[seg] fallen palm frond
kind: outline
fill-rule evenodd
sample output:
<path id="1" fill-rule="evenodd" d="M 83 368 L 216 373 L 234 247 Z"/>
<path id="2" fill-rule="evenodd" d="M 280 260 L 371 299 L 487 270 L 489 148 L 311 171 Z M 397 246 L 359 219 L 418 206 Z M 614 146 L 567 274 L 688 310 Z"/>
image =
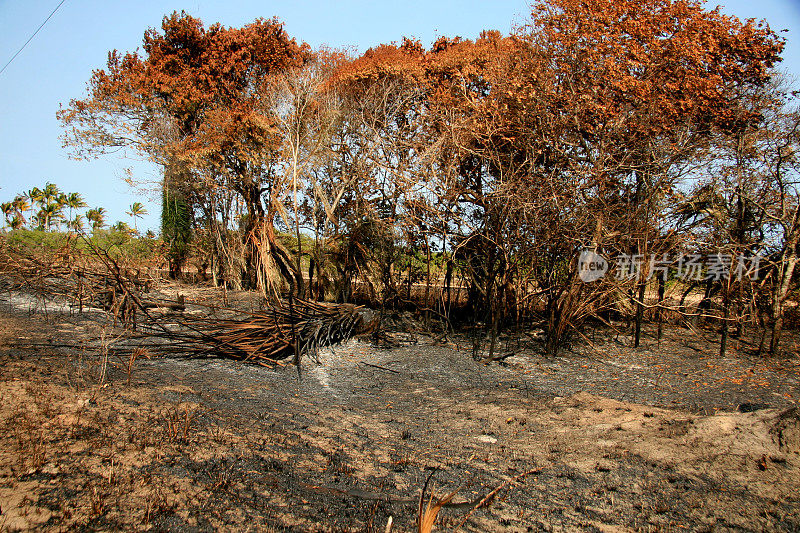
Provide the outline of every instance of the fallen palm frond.
<path id="1" fill-rule="evenodd" d="M 168 322 L 156 320 L 142 325 L 142 329 L 151 338 L 155 337 L 167 341 L 158 345 L 158 351 L 195 357 L 209 356 L 226 358 L 267 365 L 292 357 L 295 364 L 299 364 L 301 356 L 316 355 L 320 347 L 337 344 L 356 335 L 370 332 L 376 325 L 375 317 L 369 310 L 349 304 L 324 304 L 296 299 L 273 304 L 270 309 L 260 312 L 249 313 L 239 318 L 221 318 L 191 315 L 168 318 Z"/>

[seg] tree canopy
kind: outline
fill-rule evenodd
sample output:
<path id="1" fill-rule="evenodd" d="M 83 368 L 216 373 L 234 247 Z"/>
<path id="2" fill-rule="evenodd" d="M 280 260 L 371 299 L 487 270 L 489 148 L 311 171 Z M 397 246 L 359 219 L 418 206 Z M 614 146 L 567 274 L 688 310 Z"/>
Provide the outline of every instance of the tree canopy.
<path id="1" fill-rule="evenodd" d="M 92 73 L 87 98 L 73 101 L 59 113 L 70 148 L 86 157 L 130 145 L 164 166 L 165 221 L 181 229 L 181 248 L 174 253 L 177 273 L 185 244 L 191 241 L 211 256 L 216 281 L 275 292 L 282 279 L 300 297 L 335 286 L 338 299 L 349 299 L 357 277 L 386 304 L 401 302 L 400 271 L 409 297 L 413 283 L 424 277 L 429 291 L 439 267 L 447 288 L 456 269 L 469 285 L 469 309 L 494 329 L 520 313 L 522 302 L 538 301 L 545 320 L 550 352 L 556 350 L 566 330 L 586 316 L 619 305 L 619 291 L 627 291 L 640 318 L 646 281 L 611 280 L 592 285 L 579 282 L 576 258 L 581 249 L 639 255 L 703 248 L 699 234 L 678 235 L 687 212 L 683 202 L 704 171 L 719 165 L 724 146 L 766 127 L 775 109 L 787 114 L 790 93 L 774 84 L 784 42 L 764 23 L 741 21 L 695 0 L 544 0 L 532 5 L 529 21 L 507 37 L 489 29 L 474 39 L 441 37 L 427 49 L 413 38 L 376 46 L 356 58 L 328 48 L 315 51 L 291 38 L 277 19 L 261 19 L 237 29 L 204 24 L 185 13 L 173 13 L 145 33 L 142 52 L 110 52 L 106 68 Z M 733 202 L 749 205 L 740 182 Z M 747 250 L 767 249 L 766 243 L 750 239 Z M 293 229 L 294 245 L 276 236 Z M 423 268 L 412 259 L 424 254 Z"/>

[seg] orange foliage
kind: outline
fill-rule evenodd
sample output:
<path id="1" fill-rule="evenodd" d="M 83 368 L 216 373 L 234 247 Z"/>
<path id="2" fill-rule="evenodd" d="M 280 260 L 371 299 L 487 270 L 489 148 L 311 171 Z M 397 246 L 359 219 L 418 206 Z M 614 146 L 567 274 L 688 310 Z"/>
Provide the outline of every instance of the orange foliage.
<path id="1" fill-rule="evenodd" d="M 95 71 L 90 82 L 89 97 L 84 100 L 72 100 L 69 108 L 60 112 L 58 117 L 66 124 L 76 124 L 89 136 L 95 133 L 97 142 L 109 141 L 98 131 L 91 131 L 98 113 L 118 114 L 134 119 L 139 148 L 151 155 L 165 151 L 185 156 L 187 151 L 220 149 L 239 139 L 251 139 L 264 123 L 257 115 L 258 89 L 269 75 L 302 64 L 311 56 L 308 46 L 298 44 L 288 36 L 277 19 L 260 19 L 241 28 L 228 28 L 215 24 L 206 29 L 200 20 L 186 14 L 177 12 L 164 18 L 160 31 L 151 28 L 144 35 L 143 54 L 110 52 L 106 69 Z M 153 126 L 160 120 L 169 123 L 159 129 Z"/>
<path id="2" fill-rule="evenodd" d="M 504 38 L 497 32 L 485 32 L 475 41 L 441 38 L 425 53 L 417 42 L 406 40 L 400 45 L 379 45 L 337 72 L 338 82 L 345 84 L 363 83 L 387 77 L 401 78 L 424 88 L 430 108 L 460 109 L 474 117 L 473 127 L 490 124 L 495 132 L 495 115 L 502 114 L 505 121 L 546 122 L 568 120 L 583 136 L 618 135 L 634 140 L 668 134 L 680 124 L 691 124 L 697 130 L 715 127 L 730 129 L 754 118 L 738 106 L 736 88 L 766 84 L 784 43 L 765 25 L 724 15 L 717 9 L 708 12 L 701 2 L 686 0 L 548 0 L 533 7 L 531 23 L 516 35 Z"/>

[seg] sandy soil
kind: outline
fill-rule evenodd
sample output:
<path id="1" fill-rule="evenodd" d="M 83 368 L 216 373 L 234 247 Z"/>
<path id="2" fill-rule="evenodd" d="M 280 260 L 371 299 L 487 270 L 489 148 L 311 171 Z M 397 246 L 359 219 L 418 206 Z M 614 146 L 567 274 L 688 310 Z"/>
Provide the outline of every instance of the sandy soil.
<path id="1" fill-rule="evenodd" d="M 735 353 L 721 361 L 712 340 L 671 329 L 659 344 L 651 338 L 640 351 L 624 347 L 628 339 L 604 334 L 549 360 L 524 347 L 513 357 L 488 365 L 473 361 L 466 339 L 444 347 L 421 335 L 395 335 L 401 346 L 381 349 L 362 339 L 322 352 L 319 365 L 308 362 L 300 375 L 293 367 L 270 369 L 221 360 L 180 360 L 142 352 L 136 360 L 112 355 L 118 332 L 94 315 L 73 316 L 51 306 L 49 314 L 27 312 L 23 301 L 0 297 L 0 530 L 307 531 L 383 531 L 390 516 L 396 531 L 413 531 L 420 491 L 430 473 L 436 496 L 458 489 L 454 506 L 443 510 L 436 528 L 467 531 L 800 531 L 800 384 L 800 361 L 796 358 L 758 360 Z M 492 498 L 475 510 L 476 504 L 499 487 Z"/>

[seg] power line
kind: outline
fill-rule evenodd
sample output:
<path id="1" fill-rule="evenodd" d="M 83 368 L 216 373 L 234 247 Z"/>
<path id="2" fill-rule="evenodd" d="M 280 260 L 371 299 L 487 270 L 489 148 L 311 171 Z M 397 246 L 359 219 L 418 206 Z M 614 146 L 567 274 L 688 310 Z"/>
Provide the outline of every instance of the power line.
<path id="1" fill-rule="evenodd" d="M 45 20 L 22 46 L 0 70 L 0 75 L 4 71 L 32 40 L 50 19 L 56 12 L 66 0 L 61 0 L 61 1 Z"/>

